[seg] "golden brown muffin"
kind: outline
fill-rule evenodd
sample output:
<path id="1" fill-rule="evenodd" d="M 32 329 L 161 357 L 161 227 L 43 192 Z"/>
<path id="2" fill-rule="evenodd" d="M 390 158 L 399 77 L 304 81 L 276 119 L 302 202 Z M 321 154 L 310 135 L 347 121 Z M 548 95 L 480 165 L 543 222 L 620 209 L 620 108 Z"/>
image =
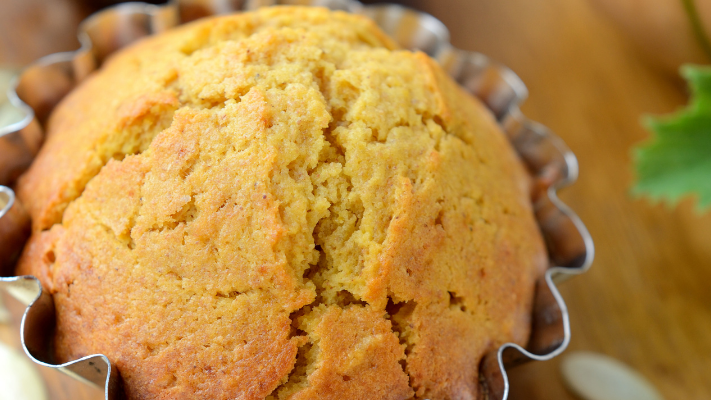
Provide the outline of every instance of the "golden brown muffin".
<path id="1" fill-rule="evenodd" d="M 48 141 L 18 188 L 33 218 L 33 234 L 18 271 L 37 275 L 54 296 L 58 319 L 55 350 L 61 362 L 98 352 L 107 355 L 118 366 L 129 399 L 477 399 L 478 367 L 482 355 L 511 340 L 524 345 L 528 336 L 534 283 L 548 262 L 531 210 L 527 174 L 486 108 L 459 89 L 427 55 L 396 49 L 396 45 L 367 19 L 343 13 L 297 7 L 281 8 L 203 20 L 145 40 L 119 53 L 63 101 L 50 120 Z"/>

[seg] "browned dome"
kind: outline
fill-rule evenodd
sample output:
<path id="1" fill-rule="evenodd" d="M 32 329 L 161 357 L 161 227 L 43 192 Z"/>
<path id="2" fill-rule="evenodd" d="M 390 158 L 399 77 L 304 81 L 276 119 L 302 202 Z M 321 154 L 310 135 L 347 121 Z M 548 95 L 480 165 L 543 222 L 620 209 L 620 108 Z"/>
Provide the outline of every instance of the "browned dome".
<path id="1" fill-rule="evenodd" d="M 20 273 L 35 273 L 54 296 L 58 318 L 56 352 L 60 361 L 102 352 L 118 365 L 129 399 L 475 399 L 478 392 L 478 364 L 482 355 L 508 341 L 526 343 L 534 284 L 547 264 L 545 250 L 531 211 L 527 174 L 492 117 L 482 105 L 462 92 L 427 55 L 401 50 L 366 18 L 323 9 L 291 7 L 206 19 L 142 41 L 118 53 L 60 104 L 50 121 L 48 141 L 19 186 L 19 194 L 32 214 L 34 231 L 20 264 Z"/>

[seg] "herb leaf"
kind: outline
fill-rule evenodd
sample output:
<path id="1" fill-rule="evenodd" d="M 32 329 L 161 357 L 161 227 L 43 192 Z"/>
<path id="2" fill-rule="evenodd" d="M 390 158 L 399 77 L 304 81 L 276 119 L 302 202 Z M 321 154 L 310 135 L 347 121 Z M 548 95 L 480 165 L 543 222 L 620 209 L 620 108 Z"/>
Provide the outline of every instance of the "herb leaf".
<path id="1" fill-rule="evenodd" d="M 654 200 L 666 200 L 673 205 L 681 198 L 690 194 L 696 194 L 698 198 L 698 205 L 701 210 L 711 205 L 711 67 L 691 66 L 683 66 L 681 73 L 688 80 L 692 94 L 689 106 L 673 114 L 661 117 L 647 117 L 644 121 L 645 126 L 653 132 L 653 138 L 635 149 L 635 158 L 638 181 L 633 189 L 634 194 L 645 195 Z"/>

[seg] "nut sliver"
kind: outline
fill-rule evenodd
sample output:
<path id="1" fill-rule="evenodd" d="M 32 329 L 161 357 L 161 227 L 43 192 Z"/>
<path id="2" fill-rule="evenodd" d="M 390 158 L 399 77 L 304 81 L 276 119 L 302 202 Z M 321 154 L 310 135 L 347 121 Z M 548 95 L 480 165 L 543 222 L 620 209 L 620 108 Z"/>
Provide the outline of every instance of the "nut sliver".
<path id="1" fill-rule="evenodd" d="M 565 357 L 561 364 L 561 371 L 568 388 L 585 400 L 664 400 L 659 393 L 641 374 L 619 361 L 607 356 L 590 352 L 575 352 Z"/>

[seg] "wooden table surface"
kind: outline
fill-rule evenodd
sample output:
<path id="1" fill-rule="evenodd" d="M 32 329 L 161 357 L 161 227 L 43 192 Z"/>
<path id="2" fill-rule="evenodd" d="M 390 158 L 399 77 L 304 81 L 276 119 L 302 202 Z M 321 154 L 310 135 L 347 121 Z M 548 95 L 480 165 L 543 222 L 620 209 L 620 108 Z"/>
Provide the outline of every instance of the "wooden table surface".
<path id="1" fill-rule="evenodd" d="M 570 310 L 573 338 L 569 350 L 588 350 L 608 354 L 632 366 L 654 383 L 667 399 L 711 399 L 711 311 L 711 213 L 697 215 L 690 200 L 673 209 L 632 198 L 628 191 L 632 180 L 631 146 L 648 136 L 639 123 L 642 114 L 670 112 L 685 102 L 684 89 L 680 82 L 657 70 L 644 59 L 625 35 L 587 0 L 410 0 L 409 4 L 429 12 L 441 19 L 451 30 L 453 43 L 458 47 L 482 52 L 511 67 L 527 84 L 531 95 L 523 107 L 524 113 L 551 128 L 564 139 L 578 156 L 581 173 L 579 181 L 562 193 L 562 199 L 577 211 L 593 235 L 597 250 L 596 260 L 590 272 L 563 285 L 562 292 Z M 512 371 L 512 399 L 576 399 L 563 386 L 559 371 L 560 358 L 549 362 L 529 364 Z M 69 389 L 53 382 L 52 399 L 88 399 L 97 394 L 92 392 L 61 394 Z M 0 339 L 12 340 L 12 333 L 2 327 Z M 19 0 L 2 0 L 1 8 Z M 0 53 L 0 64 L 7 61 L 7 55 Z M 0 23 L 0 37 L 8 33 Z"/>

